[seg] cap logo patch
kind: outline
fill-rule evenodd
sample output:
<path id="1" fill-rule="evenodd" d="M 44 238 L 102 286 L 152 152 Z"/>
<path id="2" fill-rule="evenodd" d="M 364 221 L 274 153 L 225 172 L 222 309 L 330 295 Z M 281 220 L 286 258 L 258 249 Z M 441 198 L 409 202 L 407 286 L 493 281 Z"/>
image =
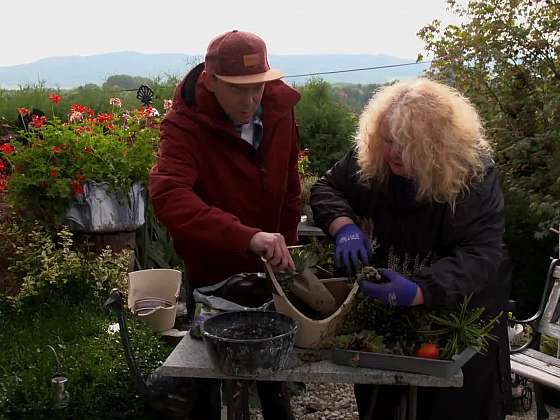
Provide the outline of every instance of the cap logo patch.
<path id="1" fill-rule="evenodd" d="M 261 60 L 259 54 L 249 54 L 243 56 L 243 63 L 245 67 L 249 67 L 254 66 L 260 64 Z"/>

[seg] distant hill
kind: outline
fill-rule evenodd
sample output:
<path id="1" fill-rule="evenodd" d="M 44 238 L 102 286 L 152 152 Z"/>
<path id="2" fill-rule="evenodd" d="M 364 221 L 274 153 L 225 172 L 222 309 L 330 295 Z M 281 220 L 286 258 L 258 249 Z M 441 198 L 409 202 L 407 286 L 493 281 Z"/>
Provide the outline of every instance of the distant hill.
<path id="1" fill-rule="evenodd" d="M 132 52 L 113 53 L 85 56 L 51 57 L 27 64 L 0 67 L 0 88 L 10 88 L 43 81 L 50 87 L 71 88 L 89 83 L 102 84 L 109 75 L 120 74 L 151 77 L 170 75 L 182 75 L 195 64 L 202 60 L 202 56 L 182 54 L 148 54 Z M 330 71 L 408 63 L 413 62 L 413 59 L 406 59 L 385 55 L 374 55 L 358 54 L 352 55 L 333 54 L 329 55 L 273 55 L 269 57 L 271 65 L 283 71 L 285 75 L 294 75 Z M 326 81 L 340 83 L 384 83 L 391 80 L 411 78 L 419 75 L 428 66 L 423 64 L 410 66 L 326 75 L 320 76 Z M 287 82 L 303 82 L 305 77 L 287 78 Z"/>

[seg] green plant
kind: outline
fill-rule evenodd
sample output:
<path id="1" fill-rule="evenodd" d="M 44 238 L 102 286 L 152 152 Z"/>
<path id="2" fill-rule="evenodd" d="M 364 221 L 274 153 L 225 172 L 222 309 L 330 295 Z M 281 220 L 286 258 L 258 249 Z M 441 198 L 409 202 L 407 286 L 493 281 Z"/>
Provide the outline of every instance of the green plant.
<path id="1" fill-rule="evenodd" d="M 320 79 L 311 79 L 300 89 L 302 97 L 295 110 L 296 116 L 300 124 L 300 140 L 302 148 L 309 149 L 308 159 L 309 163 L 307 168 L 311 173 L 322 174 L 344 155 L 351 147 L 352 141 L 357 125 L 357 118 L 347 107 L 337 102 L 332 95 L 330 84 Z"/>
<path id="2" fill-rule="evenodd" d="M 303 205 L 309 205 L 310 194 L 311 187 L 316 183 L 319 178 L 318 176 L 307 174 L 303 174 L 305 175 L 301 175 L 301 196 Z"/>
<path id="3" fill-rule="evenodd" d="M 427 327 L 429 323 L 427 318 L 429 311 L 422 307 L 395 307 L 386 305 L 361 293 L 356 295 L 339 331 L 340 335 L 350 335 L 369 330 L 372 335 L 383 337 L 384 351 L 395 354 L 408 355 L 413 355 L 417 343 L 422 339 L 418 331 Z"/>
<path id="4" fill-rule="evenodd" d="M 469 303 L 473 296 L 467 296 L 455 311 L 434 313 L 428 315 L 429 319 L 432 323 L 430 329 L 419 332 L 429 338 L 437 338 L 442 344 L 441 354 L 443 358 L 449 359 L 454 355 L 459 353 L 469 346 L 477 351 L 483 353 L 489 345 L 489 341 L 494 341 L 498 338 L 490 333 L 498 321 L 502 314 L 501 312 L 491 319 L 484 321 L 482 317 L 485 308 L 469 308 Z"/>
<path id="5" fill-rule="evenodd" d="M 9 297 L 15 302 L 21 302 L 26 300 L 41 301 L 52 301 L 60 299 L 69 302 L 78 302 L 84 300 L 99 300 L 107 296 L 110 290 L 115 286 L 123 291 L 127 291 L 127 274 L 131 252 L 126 250 L 117 255 L 113 255 L 112 251 L 107 247 L 98 254 L 90 252 L 86 249 L 76 249 L 73 245 L 73 234 L 66 228 L 62 228 L 56 235 L 56 241 L 48 231 L 36 223 L 31 230 L 27 232 L 23 229 L 18 230 L 23 236 L 12 251 L 12 256 L 8 259 L 9 269 L 14 275 L 19 285 L 17 294 Z"/>
<path id="6" fill-rule="evenodd" d="M 315 272 L 315 267 L 318 261 L 318 257 L 317 256 L 310 247 L 304 246 L 300 246 L 302 247 L 292 248 L 290 251 L 291 256 L 295 265 L 296 273 L 302 273 L 307 270 Z"/>
<path id="7" fill-rule="evenodd" d="M 360 294 L 355 298 L 349 311 L 339 331 L 339 335 L 347 338 L 334 343 L 345 347 L 351 344 L 356 334 L 362 334 L 366 331 L 370 342 L 372 337 L 381 337 L 383 345 L 383 352 L 402 355 L 413 356 L 422 343 L 431 342 L 438 345 L 441 359 L 451 359 L 453 355 L 458 354 L 468 347 L 472 347 L 478 352 L 484 352 L 490 341 L 496 338 L 490 333 L 501 314 L 489 320 L 480 319 L 485 308 L 469 308 L 471 297 L 466 297 L 458 307 L 434 310 L 429 310 L 423 307 L 391 307 Z"/>
<path id="8" fill-rule="evenodd" d="M 113 112 L 96 114 L 91 108 L 77 104 L 71 105 L 68 123 L 55 116 L 49 121 L 44 117 L 33 116 L 21 133 L 21 138 L 4 145 L 0 153 L 8 164 L 8 168 L 4 168 L 8 175 L 7 199 L 16 209 L 29 211 L 36 217 L 54 223 L 59 222 L 72 201 L 84 194 L 84 184 L 91 182 L 108 182 L 113 191 L 125 192 L 137 181 L 147 182 L 148 172 L 154 161 L 155 151 L 159 140 L 158 121 L 153 108 L 142 108 L 131 113 L 120 110 L 121 101 L 113 98 Z M 31 118 L 28 109 L 19 109 L 21 118 Z M 53 107 L 58 106 L 59 96 L 52 94 Z"/>
<path id="9" fill-rule="evenodd" d="M 122 345 L 118 333 L 108 333 L 108 326 L 117 320 L 112 312 L 98 304 L 86 303 L 78 305 L 70 305 L 52 301 L 49 305 L 41 304 L 25 305 L 17 311 L 0 304 L 0 349 L 0 419 L 149 419 L 155 416 L 147 408 L 145 402 L 138 395 L 127 366 Z M 161 364 L 171 350 L 149 327 L 127 313 L 127 322 L 135 354 L 141 373 L 145 377 Z M 71 399 L 68 407 L 58 410 L 54 408 L 50 380 L 57 368 L 55 359 L 47 345 L 54 346 L 60 360 L 61 368 L 68 378 L 68 390 Z"/>
<path id="10" fill-rule="evenodd" d="M 335 263 L 334 259 L 335 251 L 335 244 L 329 239 L 320 239 L 314 236 L 310 237 L 310 248 L 317 257 L 316 267 L 318 274 L 322 277 L 333 277 L 335 270 Z"/>
<path id="11" fill-rule="evenodd" d="M 383 337 L 377 335 L 372 331 L 364 330 L 360 332 L 346 335 L 337 335 L 325 341 L 324 346 L 326 347 L 359 351 L 372 352 L 383 352 L 384 348 L 383 341 Z"/>
<path id="12" fill-rule="evenodd" d="M 183 263 L 180 257 L 176 254 L 171 237 L 167 230 L 156 218 L 151 203 L 148 203 L 146 207 L 146 223 L 137 232 L 135 244 L 135 265 L 138 270 L 153 268 L 171 268 L 181 270 Z"/>

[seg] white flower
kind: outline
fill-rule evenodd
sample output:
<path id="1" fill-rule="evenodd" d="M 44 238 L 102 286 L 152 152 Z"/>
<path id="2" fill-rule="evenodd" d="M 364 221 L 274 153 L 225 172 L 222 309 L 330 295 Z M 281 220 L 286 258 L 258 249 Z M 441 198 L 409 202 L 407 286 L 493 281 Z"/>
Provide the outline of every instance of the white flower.
<path id="1" fill-rule="evenodd" d="M 156 117 L 160 115 L 159 111 L 154 107 L 150 107 L 146 109 L 150 117 Z"/>
<path id="2" fill-rule="evenodd" d="M 120 331 L 120 328 L 118 323 L 113 323 L 108 326 L 107 332 L 112 335 Z"/>
<path id="3" fill-rule="evenodd" d="M 71 123 L 76 122 L 81 122 L 83 119 L 83 115 L 81 112 L 75 111 L 71 113 L 69 117 L 69 120 Z"/>
<path id="4" fill-rule="evenodd" d="M 173 101 L 170 99 L 165 99 L 163 102 L 163 107 L 166 113 L 167 112 L 172 108 Z"/>
<path id="5" fill-rule="evenodd" d="M 110 98 L 109 101 L 110 105 L 116 106 L 116 107 L 120 108 L 122 106 L 122 102 L 121 99 L 117 98 Z"/>

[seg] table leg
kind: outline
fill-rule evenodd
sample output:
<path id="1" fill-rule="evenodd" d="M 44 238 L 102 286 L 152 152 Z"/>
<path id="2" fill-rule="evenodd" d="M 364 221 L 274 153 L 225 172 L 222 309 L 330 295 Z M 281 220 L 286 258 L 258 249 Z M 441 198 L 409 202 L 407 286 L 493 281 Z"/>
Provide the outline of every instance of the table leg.
<path id="1" fill-rule="evenodd" d="M 371 420 L 373 419 L 373 415 L 377 401 L 378 394 L 379 390 L 379 386 L 375 385 L 373 388 L 373 394 L 370 401 L 366 411 L 364 419 L 367 420 Z"/>
<path id="2" fill-rule="evenodd" d="M 250 381 L 242 380 L 223 380 L 224 391 L 224 395 L 227 407 L 227 420 L 250 420 L 249 407 L 249 400 L 248 396 L 249 392 Z"/>
<path id="3" fill-rule="evenodd" d="M 416 420 L 417 402 L 417 387 L 413 385 L 409 386 L 408 397 L 408 420 Z"/>

